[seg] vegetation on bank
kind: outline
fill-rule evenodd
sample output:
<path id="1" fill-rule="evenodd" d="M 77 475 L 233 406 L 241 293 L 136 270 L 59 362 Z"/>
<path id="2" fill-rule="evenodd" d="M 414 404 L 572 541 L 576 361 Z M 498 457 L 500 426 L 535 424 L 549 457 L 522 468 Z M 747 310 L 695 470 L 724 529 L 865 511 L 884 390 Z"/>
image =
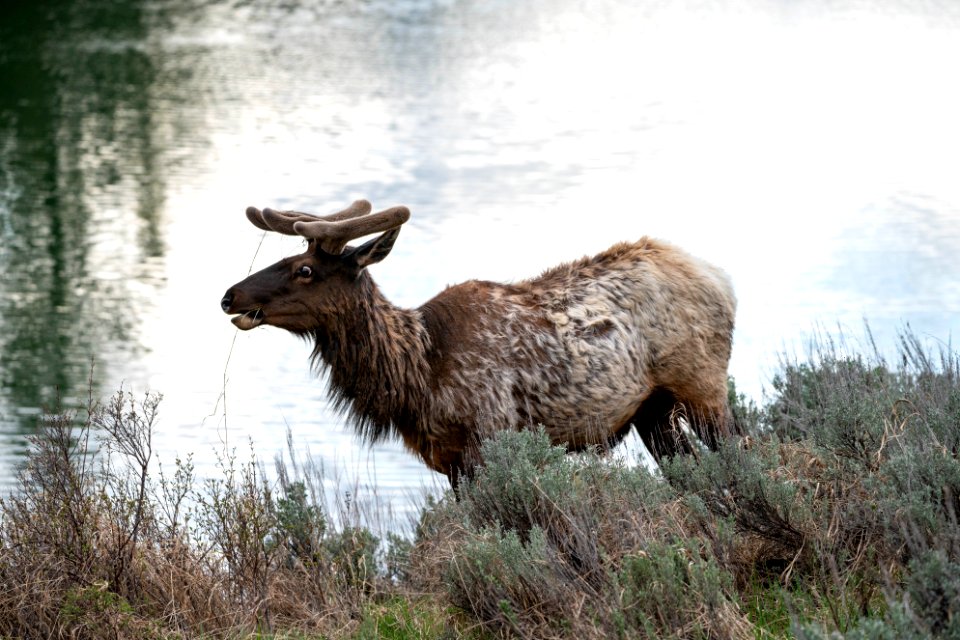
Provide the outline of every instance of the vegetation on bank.
<path id="1" fill-rule="evenodd" d="M 569 457 L 540 431 L 505 433 L 483 445 L 486 466 L 455 501 L 450 493 L 424 507 L 412 539 L 370 531 L 346 509 L 332 515 L 324 505 L 321 473 L 289 460 L 269 480 L 258 462 L 225 458 L 220 478 L 198 481 L 187 459 L 152 476 L 150 439 L 160 397 L 133 398 L 122 392 L 83 415 L 53 414 L 35 440 L 18 491 L 0 501 L 0 637 L 551 638 L 960 638 L 960 357 L 945 349 L 932 352 L 906 333 L 893 363 L 827 343 L 816 344 L 808 361 L 784 363 L 762 408 L 731 392 L 736 414 L 746 433 L 717 452 L 671 461 L 659 473 L 589 454 Z"/>

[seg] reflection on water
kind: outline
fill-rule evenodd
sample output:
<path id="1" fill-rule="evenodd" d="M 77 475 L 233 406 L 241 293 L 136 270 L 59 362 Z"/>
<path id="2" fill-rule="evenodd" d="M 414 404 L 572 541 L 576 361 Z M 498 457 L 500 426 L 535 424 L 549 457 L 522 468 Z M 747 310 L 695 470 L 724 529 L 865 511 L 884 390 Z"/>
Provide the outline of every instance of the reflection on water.
<path id="1" fill-rule="evenodd" d="M 91 368 L 92 359 L 111 361 L 135 349 L 136 315 L 129 312 L 138 297 L 128 281 L 138 278 L 139 266 L 163 255 L 158 218 L 164 190 L 163 173 L 155 164 L 156 151 L 151 133 L 152 106 L 147 91 L 154 77 L 150 57 L 135 50 L 86 49 L 81 43 L 109 23 L 111 33 L 138 40 L 145 33 L 140 6 L 111 5 L 109 14 L 88 12 L 84 3 L 52 3 L 8 3 L 2 11 L 0 70 L 5 89 L 0 94 L 0 215 L 3 316 L 0 337 L 0 405 L 4 446 L 22 448 L 22 439 L 10 435 L 31 431 L 39 408 L 54 406 L 59 395 L 69 405 L 86 394 L 89 383 L 98 386 L 102 367 Z"/>
<path id="2" fill-rule="evenodd" d="M 919 309 L 926 309 L 929 313 L 940 314 L 960 299 L 960 237 L 957 227 L 960 222 L 960 213 L 954 204 L 939 202 L 928 197 L 905 193 L 897 196 L 884 203 L 867 207 L 845 228 L 840 242 L 849 249 L 839 257 L 832 276 L 832 287 L 860 300 L 867 298 L 873 306 L 886 305 L 893 312 L 909 315 Z"/>
<path id="3" fill-rule="evenodd" d="M 508 280 L 534 275 L 548 266 L 645 233 L 670 239 L 731 271 L 741 302 L 732 370 L 741 386 L 758 396 L 779 350 L 820 324 L 857 330 L 866 316 L 882 343 L 906 321 L 922 334 L 947 339 L 960 315 L 960 160 L 960 90 L 952 79 L 960 50 L 960 7 L 881 0 L 866 3 L 722 1 L 699 3 L 455 0 L 324 2 L 208 2 L 177 0 L 112 3 L 49 0 L 0 6 L 0 297 L 0 478 L 7 478 L 41 407 L 53 405 L 59 392 L 70 405 L 120 386 L 164 392 L 158 447 L 171 456 L 194 451 L 201 474 L 213 468 L 213 450 L 244 445 L 249 436 L 264 459 L 283 448 L 287 428 L 303 449 L 391 495 L 432 477 L 397 446 L 363 450 L 325 404 L 323 384 L 309 375 L 306 346 L 270 328 L 237 335 L 216 304 L 226 285 L 298 248 L 295 239 L 265 237 L 247 224 L 241 212 L 249 204 L 328 212 L 357 197 L 412 206 L 413 214 L 389 260 L 373 269 L 386 294 L 397 304 L 419 305 L 444 286 L 471 277 Z"/>

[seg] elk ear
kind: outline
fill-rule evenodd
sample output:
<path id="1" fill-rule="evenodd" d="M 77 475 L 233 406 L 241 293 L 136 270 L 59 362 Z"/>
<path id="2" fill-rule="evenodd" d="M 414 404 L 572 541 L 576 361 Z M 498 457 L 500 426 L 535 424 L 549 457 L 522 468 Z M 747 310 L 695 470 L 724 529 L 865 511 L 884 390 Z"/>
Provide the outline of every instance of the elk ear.
<path id="1" fill-rule="evenodd" d="M 350 257 L 359 268 L 363 268 L 381 261 L 389 254 L 400 231 L 400 226 L 383 233 L 379 236 L 350 251 Z"/>

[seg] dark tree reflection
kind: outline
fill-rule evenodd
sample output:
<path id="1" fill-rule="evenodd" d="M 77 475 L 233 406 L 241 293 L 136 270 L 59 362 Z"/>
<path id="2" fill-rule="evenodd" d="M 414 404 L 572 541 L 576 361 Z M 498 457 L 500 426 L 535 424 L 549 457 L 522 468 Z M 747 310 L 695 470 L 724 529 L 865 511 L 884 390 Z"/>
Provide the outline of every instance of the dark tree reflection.
<path id="1" fill-rule="evenodd" d="M 79 2 L 72 1 L 10 2 L 0 4 L 0 75 L 5 89 L 0 93 L 0 274 L 0 290 L 4 311 L 0 319 L 0 409 L 8 429 L 30 430 L 32 409 L 53 405 L 58 395 L 68 400 L 85 394 L 92 359 L 136 348 L 131 335 L 137 307 L 128 296 L 124 266 L 163 253 L 158 216 L 163 190 L 151 108 L 151 88 L 156 74 L 155 65 L 142 45 L 148 34 L 143 2 Z M 132 230 L 132 242 L 98 244 L 109 228 L 125 225 Z"/>

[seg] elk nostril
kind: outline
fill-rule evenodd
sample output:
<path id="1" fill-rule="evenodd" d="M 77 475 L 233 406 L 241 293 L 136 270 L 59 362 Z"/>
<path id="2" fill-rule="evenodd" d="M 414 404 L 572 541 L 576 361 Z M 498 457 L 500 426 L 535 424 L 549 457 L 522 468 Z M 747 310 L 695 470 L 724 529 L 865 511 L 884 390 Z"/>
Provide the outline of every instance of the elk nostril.
<path id="1" fill-rule="evenodd" d="M 227 312 L 233 302 L 233 298 L 232 294 L 228 292 L 222 299 L 220 304 L 223 311 Z"/>

